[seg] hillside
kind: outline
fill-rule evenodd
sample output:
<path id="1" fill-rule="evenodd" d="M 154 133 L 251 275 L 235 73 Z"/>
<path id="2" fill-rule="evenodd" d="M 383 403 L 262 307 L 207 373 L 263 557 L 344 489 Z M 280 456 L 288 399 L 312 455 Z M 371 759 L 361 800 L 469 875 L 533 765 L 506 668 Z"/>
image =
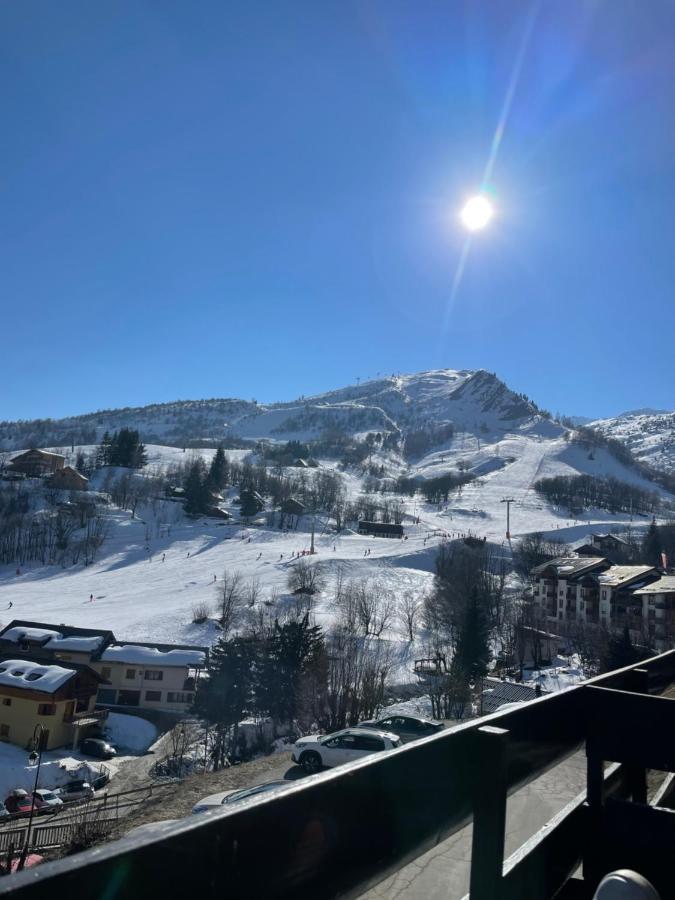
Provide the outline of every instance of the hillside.
<path id="1" fill-rule="evenodd" d="M 640 410 L 625 413 L 617 417 L 594 421 L 589 425 L 606 436 L 617 440 L 624 444 L 638 460 L 660 471 L 675 474 L 675 412 L 667 412 L 648 410 Z"/>
<path id="2" fill-rule="evenodd" d="M 156 404 L 143 407 L 106 410 L 58 420 L 48 419 L 0 423 L 0 450 L 13 450 L 31 446 L 52 446 L 96 443 L 104 433 L 126 426 L 138 429 L 146 442 L 165 444 L 216 442 L 232 436 L 245 439 L 317 439 L 325 429 L 336 428 L 350 435 L 371 431 L 401 433 L 430 423 L 451 422 L 465 430 L 494 433 L 538 422 L 543 418 L 534 404 L 513 392 L 495 376 L 483 370 L 475 371 L 436 370 L 413 375 L 385 378 L 286 403 L 263 404 L 237 399 L 213 399 Z"/>
<path id="3" fill-rule="evenodd" d="M 317 509 L 315 544 L 327 586 L 313 608 L 319 621 L 328 622 L 334 614 L 332 591 L 339 571 L 378 583 L 388 597 L 423 596 L 432 583 L 436 548 L 444 539 L 470 534 L 490 541 L 508 558 L 505 498 L 511 498 L 511 534 L 515 539 L 538 530 L 570 543 L 594 531 L 644 529 L 649 518 L 589 508 L 577 517 L 544 501 L 534 487 L 539 478 L 564 475 L 611 477 L 648 491 L 658 491 L 664 517 L 669 516 L 675 499 L 605 447 L 590 448 L 489 372 L 442 370 L 376 380 L 288 403 L 264 405 L 240 400 L 206 400 L 103 412 L 55 422 L 31 423 L 5 423 L 0 430 L 7 458 L 31 442 L 23 440 L 32 428 L 54 440 L 35 442 L 58 448 L 73 465 L 80 451 L 90 458 L 103 431 L 128 426 L 139 429 L 147 442 L 147 467 L 137 472 L 106 467 L 92 471 L 89 496 L 113 497 L 97 509 L 105 538 L 88 566 L 70 552 L 60 560 L 33 556 L 20 562 L 9 556 L 0 568 L 0 605 L 6 616 L 113 627 L 121 638 L 209 642 L 217 635 L 212 622 L 193 624 L 193 608 L 205 604 L 214 610 L 219 580 L 225 570 L 256 580 L 262 599 L 289 602 L 287 579 L 296 554 L 309 548 L 314 517 L 306 514 L 288 528 L 279 521 L 279 507 L 268 492 L 264 510 L 254 523 L 242 519 L 236 501 L 240 484 L 229 481 L 220 507 L 231 515 L 229 522 L 186 516 L 181 503 L 167 498 L 165 490 L 197 456 L 210 463 L 214 449 L 186 450 L 180 443 L 234 435 L 251 442 L 248 447 L 226 451 L 231 464 L 270 474 L 303 491 L 319 480 L 333 479 L 339 487 L 341 527 L 336 526 L 336 507 Z M 0 482 L 13 505 L 12 492 L 24 492 L 27 512 L 46 524 L 58 518 L 57 500 L 38 479 L 29 479 L 22 485 Z M 379 516 L 385 508 L 402 516 L 406 540 L 374 539 L 356 532 L 358 517 Z M 290 439 L 307 441 L 320 466 L 306 469 L 279 463 L 268 451 Z M 424 488 L 449 478 L 453 486 L 430 499 Z M 86 531 L 76 529 L 68 539 L 77 548 Z M 363 451 L 354 462 L 344 458 L 355 447 Z M 269 444 L 262 452 L 256 442 L 263 437 Z M 325 436 L 330 432 L 339 436 L 332 446 Z M 26 540 L 34 533 L 24 519 Z M 389 637 L 400 639 L 393 625 Z M 401 643 L 401 653 L 413 652 Z M 127 500 L 136 491 L 138 502 Z"/>

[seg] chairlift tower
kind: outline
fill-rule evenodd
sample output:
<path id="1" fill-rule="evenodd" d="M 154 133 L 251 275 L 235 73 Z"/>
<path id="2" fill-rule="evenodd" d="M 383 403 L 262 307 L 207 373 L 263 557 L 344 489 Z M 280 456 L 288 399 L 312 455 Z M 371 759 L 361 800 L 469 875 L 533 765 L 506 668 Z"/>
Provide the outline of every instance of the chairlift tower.
<path id="1" fill-rule="evenodd" d="M 510 531 L 510 504 L 516 502 L 514 498 L 503 498 L 500 502 L 507 504 L 507 514 L 506 537 L 509 542 L 511 538 Z"/>

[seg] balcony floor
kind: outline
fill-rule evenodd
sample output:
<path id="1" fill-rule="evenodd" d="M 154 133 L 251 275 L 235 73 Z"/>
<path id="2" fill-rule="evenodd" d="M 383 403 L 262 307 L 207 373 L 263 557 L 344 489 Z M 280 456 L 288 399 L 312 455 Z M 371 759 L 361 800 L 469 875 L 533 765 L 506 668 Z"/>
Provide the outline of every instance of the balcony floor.
<path id="1" fill-rule="evenodd" d="M 361 896 L 362 900 L 450 900 L 460 900 L 468 894 L 470 869 L 472 829 L 469 825 L 389 878 Z M 506 857 L 512 853 L 537 832 L 558 812 L 586 788 L 586 755 L 581 750 L 510 797 L 507 804 L 506 839 Z"/>

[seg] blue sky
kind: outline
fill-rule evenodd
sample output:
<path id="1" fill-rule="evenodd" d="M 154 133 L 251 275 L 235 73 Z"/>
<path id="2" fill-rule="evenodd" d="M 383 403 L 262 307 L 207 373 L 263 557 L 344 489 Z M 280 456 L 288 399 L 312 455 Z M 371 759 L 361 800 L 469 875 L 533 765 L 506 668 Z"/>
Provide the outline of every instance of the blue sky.
<path id="1" fill-rule="evenodd" d="M 605 416 L 639 406 L 674 408 L 675 151 L 675 7 L 670 0 L 612 0 L 557 4 L 504 0 L 245 2 L 25 0 L 0 6 L 0 293 L 2 336 L 0 418 L 32 418 L 181 398 L 239 396 L 270 402 L 335 387 L 381 373 L 441 368 L 487 368 L 552 411 Z M 464 239 L 456 212 L 480 183 L 530 17 L 535 16 L 489 184 L 498 213 L 489 228 L 473 239 L 462 279 L 452 291 Z"/>

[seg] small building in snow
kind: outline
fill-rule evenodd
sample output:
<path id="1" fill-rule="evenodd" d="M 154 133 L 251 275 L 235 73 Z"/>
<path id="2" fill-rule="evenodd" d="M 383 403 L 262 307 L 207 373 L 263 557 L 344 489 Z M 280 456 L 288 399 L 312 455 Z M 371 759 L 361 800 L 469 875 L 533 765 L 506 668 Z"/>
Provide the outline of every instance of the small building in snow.
<path id="1" fill-rule="evenodd" d="M 28 477 L 39 477 L 51 474 L 64 467 L 66 458 L 62 455 L 38 449 L 31 449 L 19 454 L 10 461 L 11 471 L 22 473 Z"/>
<path id="2" fill-rule="evenodd" d="M 293 498 L 289 498 L 282 503 L 281 508 L 282 513 L 288 515 L 303 516 L 306 512 L 306 506 L 301 502 Z"/>
<path id="3" fill-rule="evenodd" d="M 361 520 L 358 525 L 358 533 L 364 535 L 369 535 L 378 537 L 395 538 L 402 538 L 404 531 L 402 524 L 376 522 Z"/>
<path id="4" fill-rule="evenodd" d="M 73 467 L 69 466 L 64 466 L 55 471 L 50 478 L 49 483 L 51 487 L 64 490 L 86 491 L 88 488 L 89 480 Z"/>

